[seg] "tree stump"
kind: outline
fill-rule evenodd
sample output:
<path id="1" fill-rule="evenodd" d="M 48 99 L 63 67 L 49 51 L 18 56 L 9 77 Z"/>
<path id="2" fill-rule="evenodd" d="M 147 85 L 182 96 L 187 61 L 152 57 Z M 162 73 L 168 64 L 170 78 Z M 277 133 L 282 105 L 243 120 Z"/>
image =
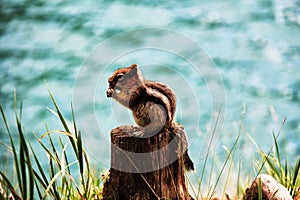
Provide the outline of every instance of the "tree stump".
<path id="1" fill-rule="evenodd" d="M 136 137 L 135 133 L 139 131 L 139 127 L 131 126 L 123 126 L 115 128 L 111 132 L 111 165 L 109 179 L 104 183 L 103 194 L 103 199 L 107 200 L 111 199 L 140 200 L 138 199 L 149 200 L 158 199 L 185 200 L 189 200 L 193 199 L 188 192 L 185 182 L 183 158 L 182 157 L 183 153 L 187 150 L 183 144 L 185 137 L 183 128 L 176 124 L 177 128 L 171 130 L 163 130 L 159 133 L 151 137 L 146 138 Z"/>

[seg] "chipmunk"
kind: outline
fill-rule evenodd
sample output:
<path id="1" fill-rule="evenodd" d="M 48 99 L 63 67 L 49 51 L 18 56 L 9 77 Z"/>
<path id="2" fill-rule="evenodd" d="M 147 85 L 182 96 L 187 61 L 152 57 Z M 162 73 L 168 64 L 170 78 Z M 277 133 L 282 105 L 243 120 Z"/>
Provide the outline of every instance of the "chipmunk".
<path id="1" fill-rule="evenodd" d="M 139 69 L 137 64 L 132 64 L 130 67 L 117 69 L 108 80 L 109 86 L 106 92 L 107 97 L 111 97 L 123 105 L 131 110 L 136 124 L 142 128 L 142 133 L 136 134 L 142 137 L 144 133 L 147 137 L 155 135 L 164 129 L 174 130 L 182 140 L 185 146 L 186 151 L 184 152 L 183 159 L 187 170 L 194 169 L 193 163 L 190 159 L 187 153 L 187 143 L 183 127 L 177 124 L 174 119 L 176 108 L 176 97 L 174 91 L 165 84 L 157 82 L 145 80 Z"/>

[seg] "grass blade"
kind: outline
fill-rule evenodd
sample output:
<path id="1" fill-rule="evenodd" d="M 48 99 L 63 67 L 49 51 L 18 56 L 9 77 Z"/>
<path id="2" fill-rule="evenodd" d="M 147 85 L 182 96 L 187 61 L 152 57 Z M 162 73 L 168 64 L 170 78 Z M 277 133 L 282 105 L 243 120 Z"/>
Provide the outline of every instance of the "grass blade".
<path id="1" fill-rule="evenodd" d="M 71 132 L 70 131 L 66 122 L 64 119 L 64 118 L 54 98 L 46 82 L 45 81 L 47 89 L 51 99 L 56 109 L 58 115 L 61 121 L 63 126 L 67 132 Z"/>
<path id="2" fill-rule="evenodd" d="M 227 163 L 231 157 L 233 159 L 234 154 L 233 153 L 235 150 L 239 140 L 241 136 L 242 129 L 245 116 L 246 110 L 246 106 L 244 103 L 244 108 L 242 114 L 241 121 L 238 132 L 238 135 L 235 141 L 234 142 L 233 146 L 232 146 L 224 163 L 222 167 L 221 171 L 218 176 L 215 184 L 212 191 L 213 191 L 212 195 L 210 197 L 211 199 L 213 194 L 216 190 L 216 188 L 220 180 L 221 176 L 222 175 L 225 168 L 227 164 Z"/>
<path id="3" fill-rule="evenodd" d="M 242 159 L 239 159 L 238 170 L 237 186 L 237 190 L 236 193 L 238 198 L 240 196 L 240 192 L 241 188 L 240 189 L 241 184 L 240 181 L 241 171 Z"/>
<path id="4" fill-rule="evenodd" d="M 52 133 L 58 133 L 63 135 L 67 135 L 69 137 L 73 137 L 71 138 L 75 139 L 73 135 L 70 133 L 65 131 L 57 130 L 50 130 L 52 131 L 47 131 L 46 133 L 41 136 L 41 140 L 42 139 L 48 135 L 50 135 Z"/>
<path id="5" fill-rule="evenodd" d="M 23 200 L 24 199 L 27 199 L 27 191 L 26 184 L 27 186 L 26 170 L 25 160 L 24 151 L 23 147 L 21 145 L 20 150 L 20 168 L 22 176 L 22 184 L 20 186 L 21 191 L 22 195 Z"/>
<path id="6" fill-rule="evenodd" d="M 276 153 L 278 161 L 279 161 L 279 164 L 281 164 L 281 158 L 278 144 L 277 139 L 279 138 L 276 138 L 274 131 L 272 131 L 272 135 L 274 140 Z"/>
<path id="7" fill-rule="evenodd" d="M 210 151 L 211 151 L 211 148 L 213 144 L 213 140 L 215 136 L 217 128 L 217 127 L 221 113 L 222 105 L 219 110 L 218 114 L 214 127 L 211 138 L 210 139 L 209 144 L 205 157 L 205 159 L 203 167 L 201 173 L 200 181 L 198 187 L 198 191 L 197 198 L 199 198 L 201 187 L 205 171 L 205 170 L 207 163 Z M 203 198 L 202 196 L 201 198 Z"/>
<path id="8" fill-rule="evenodd" d="M 77 144 L 78 154 L 78 158 L 80 169 L 80 173 L 83 174 L 83 152 L 82 143 L 81 136 L 81 132 L 79 131 L 78 135 Z"/>
<path id="9" fill-rule="evenodd" d="M 84 150 L 83 154 L 84 152 L 84 157 L 86 165 L 87 170 L 87 174 L 86 187 L 85 185 L 86 190 L 86 194 L 90 195 L 89 194 L 91 190 L 90 186 L 89 186 L 91 179 L 90 181 L 91 174 L 90 176 L 90 171 L 88 158 L 86 153 Z"/>
<path id="10" fill-rule="evenodd" d="M 32 199 L 33 199 L 34 193 L 34 176 L 31 162 L 28 149 L 24 135 L 22 128 L 21 122 L 19 120 L 17 116 L 16 117 L 17 124 L 20 140 L 20 160 L 22 176 L 22 182 L 23 184 L 21 188 L 23 189 L 23 198 L 26 199 L 27 199 L 27 185 L 28 185 L 29 191 L 29 198 Z M 26 171 L 28 172 L 29 184 L 29 186 L 27 183 Z M 27 167 L 27 171 L 26 169 Z"/>
<path id="11" fill-rule="evenodd" d="M 71 108 L 72 114 L 73 125 L 75 134 L 75 138 L 78 138 L 78 134 L 76 133 L 78 133 L 76 123 L 74 111 L 72 102 L 71 104 Z"/>
<path id="12" fill-rule="evenodd" d="M 44 190 L 47 188 L 48 183 L 49 182 L 45 183 L 38 172 L 34 170 L 34 174 L 36 178 L 35 181 L 36 179 L 36 188 L 39 188 L 37 184 L 37 180 L 40 184 L 41 186 Z"/>
<path id="13" fill-rule="evenodd" d="M 66 132 L 71 133 L 71 132 L 61 112 L 51 92 L 46 82 L 45 82 L 48 92 L 53 103 L 56 109 L 56 111 L 62 124 L 66 131 Z M 74 140 L 71 140 L 73 139 L 69 137 L 71 143 L 73 148 L 76 155 L 78 155 L 78 152 L 76 148 L 76 144 L 75 144 Z"/>
<path id="14" fill-rule="evenodd" d="M 20 142 L 20 151 L 19 149 L 20 158 L 19 163 L 20 161 L 20 168 L 22 176 L 22 184 L 20 186 L 21 191 L 23 200 L 24 199 L 27 199 L 27 187 L 26 189 L 27 183 L 26 168 L 25 157 L 26 145 L 24 140 L 24 136 L 22 130 L 21 125 L 19 121 L 17 115 L 16 117 L 17 125 L 19 134 Z"/>
<path id="15" fill-rule="evenodd" d="M 62 173 L 64 171 L 69 167 L 76 163 L 78 161 L 75 161 L 66 166 L 55 174 L 54 175 L 54 171 L 52 168 L 52 174 L 51 172 L 52 176 L 51 181 L 49 183 L 48 187 L 46 188 L 46 192 L 42 199 L 45 199 L 48 195 L 50 191 L 51 188 L 58 188 L 55 185 L 56 181 L 58 178 Z M 58 193 L 57 194 L 56 198 L 59 199 L 60 199 L 60 197 L 57 190 L 54 190 Z M 51 163 L 50 165 L 52 165 Z"/>
<path id="16" fill-rule="evenodd" d="M 283 177 L 284 173 L 283 172 L 283 168 L 281 164 L 281 159 L 278 143 L 277 141 L 278 137 L 277 139 L 273 130 L 272 132 L 273 138 L 274 140 L 276 153 L 279 167 L 280 172 L 279 170 L 278 174 L 279 172 L 278 176 L 279 174 L 279 180 L 284 180 Z M 284 185 L 285 185 L 283 182 L 281 183 Z"/>
<path id="17" fill-rule="evenodd" d="M 270 156 L 265 154 L 262 152 L 263 156 L 261 157 L 264 157 L 265 160 L 269 166 L 272 170 L 273 173 L 276 173 L 272 175 L 274 176 L 276 175 L 280 181 L 282 179 L 280 179 L 281 177 L 280 172 L 276 167 L 274 163 L 270 160 Z M 271 172 L 270 174 L 272 174 Z"/>
<path id="18" fill-rule="evenodd" d="M 228 155 L 222 167 L 221 171 L 218 176 L 215 184 L 212 191 L 213 191 L 213 194 L 215 190 L 216 192 L 216 188 L 220 180 L 221 176 L 222 175 L 225 168 L 227 164 L 227 163 L 232 155 L 232 153 L 233 153 L 238 142 L 241 135 L 242 134 L 239 134 L 234 143 L 231 149 L 230 150 Z M 212 195 L 211 196 L 212 198 Z"/>
<path id="19" fill-rule="evenodd" d="M 227 193 L 225 193 L 229 182 L 230 174 L 233 164 L 233 161 L 234 155 L 230 154 L 233 156 L 230 156 L 230 158 L 231 162 L 230 162 L 227 176 L 225 182 L 222 194 L 224 195 Z M 230 153 L 229 149 L 225 148 L 225 150 L 229 153 Z"/>
<path id="20" fill-rule="evenodd" d="M 64 159 L 65 165 L 68 165 L 69 164 L 68 157 L 66 153 L 65 148 L 66 148 L 65 145 L 64 145 L 62 140 L 60 136 L 59 138 L 59 140 L 62 150 L 63 148 L 63 152 L 62 153 L 64 157 L 62 158 L 61 159 L 61 160 Z M 71 174 L 70 170 L 71 169 L 67 168 L 69 174 Z"/>
<path id="21" fill-rule="evenodd" d="M 38 168 L 40 176 L 36 177 L 39 178 L 39 182 L 43 185 L 48 185 L 48 181 L 45 173 L 37 157 L 35 152 L 32 147 L 32 145 L 30 145 L 31 151 L 33 155 L 33 157 Z M 36 174 L 38 174 L 37 172 Z M 40 177 L 41 175 L 41 179 Z"/>
<path id="22" fill-rule="evenodd" d="M 2 117 L 4 121 L 7 131 L 9 135 L 11 146 L 13 153 L 14 162 L 15 166 L 16 172 L 17 177 L 19 186 L 21 186 L 22 185 L 20 172 L 20 168 L 18 160 L 18 156 L 13 140 L 12 136 L 8 123 L 6 116 L 3 109 L 2 105 L 0 105 L 0 109 L 1 111 Z"/>
<path id="23" fill-rule="evenodd" d="M 0 171 L 0 174 L 4 180 L 3 182 L 8 188 L 12 194 L 15 199 L 20 200 L 22 199 L 17 193 L 13 186 L 12 185 L 7 177 Z"/>
<path id="24" fill-rule="evenodd" d="M 38 183 L 39 182 L 35 181 L 35 186 L 40 200 L 41 198 L 42 200 L 42 194 L 38 185 Z M 35 172 L 35 174 L 36 174 L 36 173 Z"/>
<path id="25" fill-rule="evenodd" d="M 43 200 L 46 197 L 51 189 L 53 190 L 53 194 L 55 199 L 59 199 L 60 200 L 60 197 L 58 189 L 57 191 L 56 182 L 55 183 L 56 179 L 57 178 L 53 178 L 55 177 L 55 172 L 53 162 L 51 158 L 49 162 L 50 168 L 50 179 L 51 179 L 47 187 L 45 192 L 46 192 L 44 196 L 43 195 Z"/>
<path id="26" fill-rule="evenodd" d="M 264 167 L 266 162 L 270 163 L 269 156 L 270 156 L 272 151 L 274 147 L 274 142 L 272 145 L 267 155 L 263 153 L 263 151 L 262 148 L 257 145 L 253 138 L 248 135 L 248 136 L 253 143 L 255 145 L 256 145 L 259 150 L 260 153 L 262 153 L 261 155 L 265 155 L 261 157 L 265 158 L 264 159 L 264 161 L 263 161 L 255 178 L 259 177 L 258 176 L 261 172 L 263 168 Z M 284 118 L 284 119 L 280 128 L 275 138 L 275 144 L 276 142 L 277 141 L 283 127 L 285 123 L 287 118 Z M 276 172 L 279 178 L 281 176 L 278 173 L 278 169 L 277 171 L 275 166 L 275 174 Z"/>
<path id="27" fill-rule="evenodd" d="M 59 168 L 61 168 L 59 160 L 59 157 L 57 152 L 58 152 L 56 149 L 52 139 L 50 135 L 48 136 L 51 147 L 54 155 L 55 160 L 54 158 L 54 160 L 58 167 Z"/>
<path id="28" fill-rule="evenodd" d="M 262 182 L 261 177 L 259 177 L 258 190 L 258 200 L 262 200 Z"/>
<path id="29" fill-rule="evenodd" d="M 22 121 L 22 112 L 23 104 L 21 100 L 20 104 L 19 115 L 19 120 Z"/>
<path id="30" fill-rule="evenodd" d="M 292 187 L 293 185 L 292 189 L 291 194 L 293 198 L 296 196 L 297 190 L 298 189 L 297 186 L 297 181 L 299 181 L 300 179 L 299 173 L 300 171 L 300 157 L 299 155 L 297 162 L 293 171 L 294 176 L 293 174 Z"/>
<path id="31" fill-rule="evenodd" d="M 55 160 L 55 162 L 59 162 L 55 159 L 57 159 L 57 155 L 53 155 L 49 149 L 45 146 L 45 143 L 44 145 L 40 139 L 36 137 L 37 140 L 42 147 L 45 151 L 49 157 L 49 159 Z"/>
<path id="32" fill-rule="evenodd" d="M 284 173 L 284 177 L 283 181 L 284 181 L 283 185 L 288 188 L 289 187 L 289 183 L 287 182 L 289 182 L 288 177 L 288 164 L 287 157 L 285 161 Z"/>

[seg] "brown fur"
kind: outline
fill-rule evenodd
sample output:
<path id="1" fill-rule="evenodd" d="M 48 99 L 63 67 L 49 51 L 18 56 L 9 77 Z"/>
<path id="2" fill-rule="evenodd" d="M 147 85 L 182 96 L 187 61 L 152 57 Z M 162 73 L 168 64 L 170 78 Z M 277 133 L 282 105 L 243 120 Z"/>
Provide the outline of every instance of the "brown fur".
<path id="1" fill-rule="evenodd" d="M 109 87 L 107 91 L 107 96 L 115 99 L 123 105 L 131 110 L 133 114 L 135 121 L 139 126 L 144 127 L 146 132 L 152 135 L 158 133 L 161 129 L 170 127 L 173 121 L 175 113 L 176 103 L 176 97 L 174 93 L 168 86 L 161 83 L 149 81 L 144 81 L 143 77 L 139 71 L 137 66 L 138 65 L 134 64 L 127 68 L 121 68 L 115 71 L 108 81 L 109 83 Z"/>
<path id="2" fill-rule="evenodd" d="M 145 80 L 139 70 L 138 65 L 134 64 L 129 67 L 117 69 L 108 80 L 109 86 L 106 92 L 108 97 L 112 97 L 124 106 L 131 110 L 135 121 L 142 129 L 143 134 L 148 137 L 157 134 L 163 129 L 173 129 L 181 137 L 187 151 L 187 142 L 183 128 L 175 123 L 174 119 L 176 108 L 176 96 L 172 89 L 162 83 Z M 183 155 L 187 170 L 194 169 L 193 164 L 186 151 Z"/>

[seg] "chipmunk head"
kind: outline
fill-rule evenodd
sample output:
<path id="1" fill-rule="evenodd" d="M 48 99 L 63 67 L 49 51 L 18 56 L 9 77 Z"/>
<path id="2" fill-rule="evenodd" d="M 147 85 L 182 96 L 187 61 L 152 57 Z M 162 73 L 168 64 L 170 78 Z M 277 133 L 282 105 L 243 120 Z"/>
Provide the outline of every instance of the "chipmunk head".
<path id="1" fill-rule="evenodd" d="M 144 85 L 143 78 L 140 72 L 139 73 L 138 65 L 133 63 L 130 67 L 117 69 L 113 74 L 108 80 L 109 86 L 107 92 L 106 90 L 107 97 L 111 97 L 115 99 L 122 104 L 127 107 L 129 106 L 129 101 L 136 90 L 138 88 Z"/>

